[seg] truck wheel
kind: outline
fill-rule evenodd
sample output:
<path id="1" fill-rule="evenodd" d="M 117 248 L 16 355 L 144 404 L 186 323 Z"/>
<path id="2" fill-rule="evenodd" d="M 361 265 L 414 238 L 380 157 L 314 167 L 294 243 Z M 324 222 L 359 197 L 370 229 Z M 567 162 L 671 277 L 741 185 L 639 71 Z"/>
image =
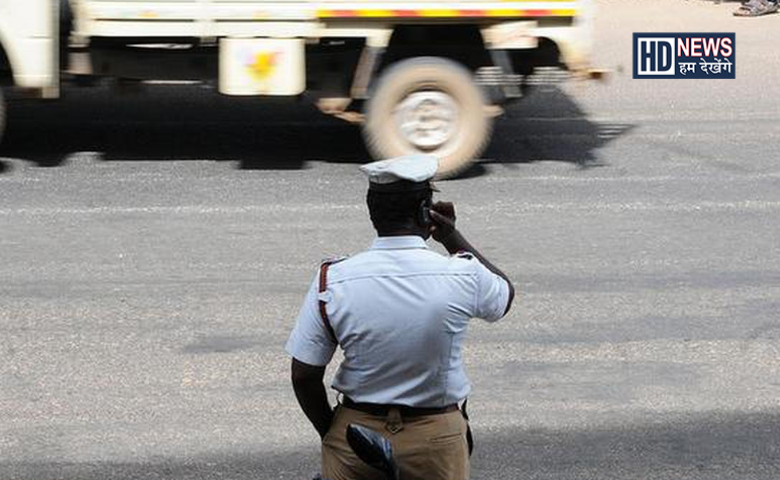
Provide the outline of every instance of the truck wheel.
<path id="1" fill-rule="evenodd" d="M 367 147 L 374 157 L 379 159 L 414 153 L 426 153 L 438 157 L 440 161 L 437 178 L 451 178 L 464 171 L 483 150 L 490 139 L 491 120 L 485 113 L 485 97 L 468 70 L 453 61 L 435 57 L 420 57 L 402 61 L 388 68 L 379 81 L 366 105 L 366 120 L 363 131 Z"/>

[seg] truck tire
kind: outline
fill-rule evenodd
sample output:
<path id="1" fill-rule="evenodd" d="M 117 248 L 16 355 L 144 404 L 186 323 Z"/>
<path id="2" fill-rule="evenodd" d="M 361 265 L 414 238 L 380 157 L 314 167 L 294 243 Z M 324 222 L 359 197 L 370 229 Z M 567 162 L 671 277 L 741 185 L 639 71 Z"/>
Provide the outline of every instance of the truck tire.
<path id="1" fill-rule="evenodd" d="M 2 88 L 0 88 L 0 143 L 2 143 L 3 134 L 5 126 L 5 114 L 6 110 L 4 97 L 2 92 Z"/>
<path id="2" fill-rule="evenodd" d="M 490 138 L 492 122 L 485 112 L 485 98 L 481 89 L 474 83 L 472 74 L 457 62 L 437 57 L 419 57 L 401 61 L 387 69 L 380 78 L 366 105 L 366 120 L 362 129 L 367 147 L 373 156 L 379 159 L 414 153 L 425 153 L 438 157 L 440 162 L 437 178 L 452 178 L 463 172 L 484 149 Z"/>

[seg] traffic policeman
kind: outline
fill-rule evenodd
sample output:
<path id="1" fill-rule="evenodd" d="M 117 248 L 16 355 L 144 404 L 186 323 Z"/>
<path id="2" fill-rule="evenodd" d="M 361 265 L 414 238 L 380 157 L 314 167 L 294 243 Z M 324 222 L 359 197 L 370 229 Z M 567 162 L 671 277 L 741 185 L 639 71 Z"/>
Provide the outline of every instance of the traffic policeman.
<path id="1" fill-rule="evenodd" d="M 437 160 L 430 156 L 414 155 L 372 163 L 360 168 L 369 177 L 368 210 L 378 236 L 368 250 L 348 258 L 323 263 L 304 300 L 295 326 L 285 348 L 292 357 L 292 384 L 300 406 L 322 438 L 322 475 L 329 480 L 369 480 L 382 477 L 378 471 L 360 461 L 345 441 L 347 424 L 360 424 L 383 433 L 390 440 L 404 480 L 466 480 L 469 476 L 468 424 L 458 406 L 471 391 L 462 360 L 462 344 L 470 319 L 499 320 L 509 311 L 515 291 L 507 276 L 476 250 L 455 227 L 455 212 L 452 203 L 432 202 Z M 323 382 L 325 368 L 339 345 L 345 354 L 331 386 L 339 393 L 340 405 L 331 409 Z M 431 236 L 451 254 L 446 257 L 428 248 L 426 242 Z"/>

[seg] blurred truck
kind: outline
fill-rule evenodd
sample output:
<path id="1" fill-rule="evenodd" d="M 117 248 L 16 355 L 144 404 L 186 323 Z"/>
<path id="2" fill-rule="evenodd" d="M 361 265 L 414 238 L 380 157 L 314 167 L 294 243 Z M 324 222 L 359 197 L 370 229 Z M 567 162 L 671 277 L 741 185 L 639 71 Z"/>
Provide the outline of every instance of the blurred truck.
<path id="1" fill-rule="evenodd" d="M 159 0 L 0 0 L 0 137 L 6 120 L 4 95 L 56 100 L 65 84 L 88 87 L 107 82 L 118 85 L 153 83 L 206 83 L 226 95 L 257 96 L 307 96 L 325 113 L 362 125 L 367 148 L 377 159 L 415 152 L 432 153 L 441 159 L 440 177 L 454 177 L 478 157 L 490 140 L 492 120 L 503 112 L 502 105 L 524 96 L 534 72 L 543 67 L 561 67 L 574 76 L 590 76 L 593 7 L 590 0 L 353 1 Z"/>

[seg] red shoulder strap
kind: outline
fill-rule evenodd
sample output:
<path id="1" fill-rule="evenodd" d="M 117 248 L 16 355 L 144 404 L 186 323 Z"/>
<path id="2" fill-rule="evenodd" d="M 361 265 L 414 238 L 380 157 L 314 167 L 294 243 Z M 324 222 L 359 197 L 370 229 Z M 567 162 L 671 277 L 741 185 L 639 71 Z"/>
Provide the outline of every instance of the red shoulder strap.
<path id="1" fill-rule="evenodd" d="M 338 344 L 338 341 L 327 314 L 326 307 L 326 302 L 319 298 L 319 311 L 324 325 L 332 341 Z M 336 261 L 326 261 L 320 266 L 319 283 L 319 293 L 321 294 L 327 291 L 327 275 L 329 267 Z"/>

